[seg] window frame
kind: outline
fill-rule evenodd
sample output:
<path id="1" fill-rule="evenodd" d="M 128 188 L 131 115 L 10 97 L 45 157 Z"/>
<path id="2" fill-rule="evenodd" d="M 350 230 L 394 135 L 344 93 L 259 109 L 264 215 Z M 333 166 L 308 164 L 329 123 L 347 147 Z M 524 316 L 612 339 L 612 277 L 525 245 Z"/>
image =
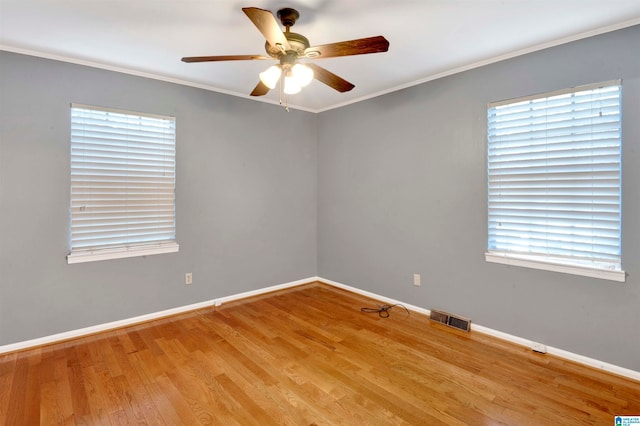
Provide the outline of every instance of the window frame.
<path id="1" fill-rule="evenodd" d="M 69 253 L 67 258 L 69 264 L 179 252 L 179 246 L 176 239 L 176 117 L 82 104 L 72 103 L 69 110 L 70 135 L 70 194 Z M 79 205 L 80 197 L 87 197 L 85 188 L 109 185 L 106 191 L 110 191 L 109 196 L 123 189 L 131 190 L 130 179 L 134 173 L 139 173 L 136 183 L 158 176 L 158 172 L 133 172 L 127 164 L 134 158 L 126 151 L 133 149 L 141 136 L 133 135 L 134 131 L 143 129 L 142 123 L 149 120 L 166 125 L 166 130 L 150 132 L 161 135 L 152 138 L 152 144 L 170 155 L 162 160 L 144 160 L 153 162 L 151 167 L 164 163 L 161 182 L 154 182 L 152 187 L 144 182 L 144 195 L 150 195 L 154 190 L 158 193 L 164 191 L 164 195 L 155 195 L 163 201 L 156 201 L 155 207 L 149 207 L 152 211 L 152 215 L 161 216 L 158 206 L 162 205 L 166 209 L 171 204 L 172 210 L 168 217 L 173 221 L 167 233 L 172 236 L 162 236 L 157 231 L 156 239 L 114 236 L 122 240 L 112 244 L 96 243 L 86 246 L 78 245 L 74 248 L 74 221 L 82 220 L 82 214 L 93 206 L 97 211 L 100 202 L 94 203 L 93 199 L 85 204 Z M 138 122 L 133 128 L 124 130 L 114 130 L 119 128 L 110 121 L 109 135 L 115 136 L 113 144 L 99 146 L 115 153 L 108 153 L 98 161 L 94 158 L 93 163 L 110 163 L 106 166 L 96 166 L 86 167 L 91 161 L 78 160 L 80 152 L 97 148 L 90 142 L 83 143 L 79 141 L 97 138 L 95 134 L 86 133 L 84 139 L 78 133 L 74 134 L 74 125 L 78 126 L 81 119 L 74 123 L 74 109 L 99 114 L 112 114 Z M 135 212 L 127 206 L 108 219 L 121 218 L 126 221 L 127 232 Z M 110 176 L 106 179 L 115 181 L 124 179 L 126 183 L 106 184 L 99 179 L 107 173 L 117 173 L 117 177 Z M 156 229 L 152 226 L 159 219 L 146 219 L 151 226 L 145 229 Z M 110 171 L 113 164 L 125 171 L 115 172 Z M 156 149 L 144 147 L 144 153 L 137 155 L 148 155 L 150 150 Z M 152 145 L 146 140 L 140 144 Z M 103 194 L 103 204 L 108 197 Z M 100 240 L 92 233 L 94 241 Z M 130 199 L 128 191 L 124 197 Z M 94 223 L 93 218 L 85 219 Z M 129 127 L 128 122 L 121 127 Z M 79 193 L 74 196 L 74 190 Z M 94 199 L 100 200 L 100 195 Z"/>
<path id="2" fill-rule="evenodd" d="M 605 82 L 576 87 L 508 100 L 489 103 L 487 107 L 487 227 L 487 250 L 485 254 L 485 260 L 489 262 L 571 274 L 620 282 L 625 282 L 626 275 L 622 267 L 622 80 L 613 80 Z M 490 116 L 492 108 L 516 104 L 520 103 L 587 91 L 619 85 L 619 142 L 618 146 L 619 152 L 618 172 L 619 176 L 618 186 L 619 192 L 618 215 L 619 236 L 618 241 L 618 257 L 617 262 L 567 258 L 562 256 L 545 254 L 535 254 L 504 249 L 491 249 L 491 222 L 492 218 L 491 205 L 491 166 L 490 151 L 492 147 L 490 123 Z"/>

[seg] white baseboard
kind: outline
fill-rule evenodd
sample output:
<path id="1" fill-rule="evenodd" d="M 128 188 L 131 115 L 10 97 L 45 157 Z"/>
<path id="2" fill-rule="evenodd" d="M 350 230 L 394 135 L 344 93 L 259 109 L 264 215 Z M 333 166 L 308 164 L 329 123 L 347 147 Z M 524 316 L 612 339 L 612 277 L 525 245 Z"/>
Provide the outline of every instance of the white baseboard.
<path id="1" fill-rule="evenodd" d="M 591 367 L 639 381 L 640 381 L 640 372 L 615 365 L 566 351 L 558 348 L 547 346 L 547 353 L 568 360 Z M 415 306 L 353 287 L 333 281 L 318 277 L 317 281 L 343 289 L 392 304 L 399 303 L 405 306 L 410 310 L 429 315 L 430 310 Z M 530 340 L 472 323 L 471 330 L 485 334 L 523 346 L 531 348 L 534 342 Z"/>
<path id="2" fill-rule="evenodd" d="M 394 299 L 383 296 L 370 292 L 353 287 L 337 282 L 326 279 L 320 277 L 316 277 L 317 281 L 326 284 L 349 291 L 350 292 L 358 294 L 378 300 L 384 302 L 388 304 L 400 304 L 404 306 L 408 309 L 412 311 L 422 313 L 426 315 L 430 315 L 430 310 L 416 306 Z"/>
<path id="3" fill-rule="evenodd" d="M 65 332 L 21 342 L 0 346 L 0 354 L 12 352 L 55 343 L 144 322 L 212 306 L 216 306 L 233 301 L 311 283 L 316 281 L 391 304 L 401 304 L 411 311 L 429 315 L 430 310 L 330 280 L 319 277 L 310 277 L 304 279 L 264 288 L 257 290 L 240 293 L 211 300 L 121 320 Z M 608 372 L 640 381 L 640 372 L 618 366 L 553 347 L 547 346 L 547 353 L 565 359 Z M 472 323 L 470 328 L 475 331 L 530 348 L 534 342 L 530 340 Z"/>
<path id="4" fill-rule="evenodd" d="M 184 306 L 161 311 L 125 319 L 69 331 L 30 340 L 0 346 L 0 354 L 23 350 L 39 346 L 47 345 L 63 341 L 77 338 L 97 333 L 137 324 L 211 306 L 216 306 L 233 301 L 305 284 L 318 281 L 317 277 L 309 278 L 264 288 L 258 290 L 245 292 Z"/>

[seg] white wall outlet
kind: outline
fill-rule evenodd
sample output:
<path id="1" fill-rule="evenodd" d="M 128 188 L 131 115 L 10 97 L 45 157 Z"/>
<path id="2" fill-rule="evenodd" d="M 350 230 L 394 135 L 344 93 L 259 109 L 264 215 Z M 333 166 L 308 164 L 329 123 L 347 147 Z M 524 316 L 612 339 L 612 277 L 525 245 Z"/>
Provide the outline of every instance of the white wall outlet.
<path id="1" fill-rule="evenodd" d="M 540 343 L 534 342 L 532 342 L 531 347 L 532 350 L 539 353 L 547 353 L 547 349 L 546 345 Z"/>
<path id="2" fill-rule="evenodd" d="M 192 284 L 193 280 L 193 277 L 191 272 L 187 272 L 189 273 L 185 273 L 185 279 L 184 281 L 185 285 L 189 285 Z"/>
<path id="3" fill-rule="evenodd" d="M 420 286 L 421 284 L 421 279 L 420 274 L 414 274 L 413 277 L 413 285 L 416 286 Z"/>

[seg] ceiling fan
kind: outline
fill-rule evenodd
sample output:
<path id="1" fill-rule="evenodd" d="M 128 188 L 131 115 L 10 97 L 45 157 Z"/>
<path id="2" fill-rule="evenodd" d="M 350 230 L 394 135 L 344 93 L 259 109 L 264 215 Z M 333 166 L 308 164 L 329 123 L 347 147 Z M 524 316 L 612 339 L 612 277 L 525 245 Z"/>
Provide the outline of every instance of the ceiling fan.
<path id="1" fill-rule="evenodd" d="M 327 58 L 384 52 L 388 51 L 389 43 L 383 36 L 376 36 L 316 46 L 311 46 L 307 38 L 300 34 L 289 31 L 299 17 L 299 12 L 291 8 L 284 8 L 277 11 L 277 15 L 286 31 L 281 30 L 272 12 L 254 7 L 248 7 L 241 9 L 249 18 L 266 39 L 265 49 L 268 56 L 260 55 L 239 55 L 183 57 L 182 61 L 186 63 L 220 61 L 251 60 L 279 60 L 279 64 L 271 67 L 260 74 L 260 80 L 250 95 L 255 96 L 261 96 L 266 94 L 280 82 L 282 91 L 289 95 L 297 93 L 314 78 L 339 92 L 347 92 L 354 88 L 353 84 L 333 73 L 313 63 L 299 61 L 304 58 L 309 59 Z"/>

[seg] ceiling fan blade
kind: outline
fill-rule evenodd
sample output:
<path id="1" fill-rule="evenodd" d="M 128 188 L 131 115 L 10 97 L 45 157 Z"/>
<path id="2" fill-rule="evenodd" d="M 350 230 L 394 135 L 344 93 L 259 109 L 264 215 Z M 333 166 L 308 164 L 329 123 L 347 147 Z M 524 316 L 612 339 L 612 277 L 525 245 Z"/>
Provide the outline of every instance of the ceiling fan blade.
<path id="1" fill-rule="evenodd" d="M 317 65 L 313 63 L 305 63 L 305 65 L 313 70 L 314 74 L 314 78 L 323 83 L 336 90 L 340 92 L 346 92 L 351 90 L 356 86 L 324 68 Z"/>
<path id="2" fill-rule="evenodd" d="M 274 59 L 266 56 L 258 55 L 224 55 L 222 56 L 209 56 L 187 57 L 183 57 L 181 61 L 188 63 L 202 62 L 223 61 L 249 60 L 257 60 Z"/>
<path id="3" fill-rule="evenodd" d="M 359 39 L 323 45 L 309 47 L 304 51 L 304 55 L 308 57 L 319 58 L 326 58 L 375 53 L 384 52 L 388 51 L 389 43 L 383 36 L 376 36 Z"/>
<path id="4" fill-rule="evenodd" d="M 249 18 L 263 35 L 269 44 L 275 48 L 276 48 L 280 45 L 285 51 L 291 49 L 287 39 L 278 24 L 274 16 L 270 11 L 252 7 L 241 8 Z"/>
<path id="5" fill-rule="evenodd" d="M 268 93 L 270 89 L 260 81 L 258 83 L 251 93 L 250 96 L 262 96 Z"/>

